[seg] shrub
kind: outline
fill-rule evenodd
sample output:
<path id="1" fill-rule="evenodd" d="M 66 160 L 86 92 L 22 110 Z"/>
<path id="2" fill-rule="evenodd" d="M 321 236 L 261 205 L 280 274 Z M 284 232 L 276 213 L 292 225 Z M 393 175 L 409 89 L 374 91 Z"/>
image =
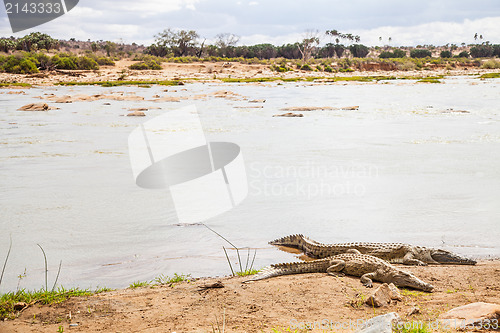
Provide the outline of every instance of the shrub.
<path id="1" fill-rule="evenodd" d="M 424 49 L 414 49 L 410 51 L 410 57 L 415 58 L 420 58 L 431 57 L 432 55 L 431 51 Z"/>
<path id="2" fill-rule="evenodd" d="M 331 66 L 327 65 L 324 66 L 324 71 L 327 72 L 331 73 L 334 72 L 333 68 Z"/>
<path id="3" fill-rule="evenodd" d="M 72 57 L 68 56 L 64 56 L 64 54 L 60 54 L 62 55 L 54 55 L 51 60 L 54 65 L 57 69 L 76 70 L 77 68 L 77 58 L 73 56 Z"/>
<path id="4" fill-rule="evenodd" d="M 458 57 L 463 58 L 467 58 L 469 57 L 469 53 L 467 51 L 463 51 L 459 53 L 458 56 Z"/>
<path id="5" fill-rule="evenodd" d="M 107 66 L 114 66 L 115 64 L 115 63 L 112 59 L 105 57 L 98 57 L 96 61 L 98 65 Z"/>
<path id="6" fill-rule="evenodd" d="M 9 73 L 22 74 L 26 74 L 35 73 L 39 72 L 39 71 L 36 65 L 36 59 L 23 56 L 24 55 L 10 55 L 12 56 L 5 57 L 1 66 L 1 70 Z"/>
<path id="7" fill-rule="evenodd" d="M 398 70 L 407 71 L 415 70 L 417 67 L 417 65 L 412 60 L 408 59 L 400 62 L 397 62 L 396 67 L 397 65 Z"/>
<path id="8" fill-rule="evenodd" d="M 452 57 L 452 53 L 450 51 L 446 50 L 440 52 L 440 57 L 443 58 L 450 58 Z"/>
<path id="9" fill-rule="evenodd" d="M 379 56 L 379 58 L 402 58 L 406 57 L 406 53 L 404 50 L 398 49 L 394 49 L 392 52 L 388 51 L 383 51 Z"/>
<path id="10" fill-rule="evenodd" d="M 348 47 L 353 57 L 363 58 L 367 56 L 369 52 L 369 48 L 364 45 L 360 44 L 355 44 Z"/>
<path id="11" fill-rule="evenodd" d="M 161 70 L 162 68 L 160 64 L 155 60 L 150 58 L 146 58 L 145 60 L 134 64 L 128 67 L 131 69 L 134 70 Z"/>
<path id="12" fill-rule="evenodd" d="M 474 58 L 487 57 L 491 57 L 493 54 L 493 47 L 490 45 L 476 45 L 470 49 L 470 55 Z"/>
<path id="13" fill-rule="evenodd" d="M 305 64 L 301 66 L 300 69 L 303 70 L 307 71 L 311 71 L 313 70 L 309 64 Z"/>
<path id="14" fill-rule="evenodd" d="M 500 68 L 500 61 L 495 60 L 491 59 L 483 63 L 484 64 L 480 67 L 487 69 L 496 69 Z"/>
<path id="15" fill-rule="evenodd" d="M 81 57 L 79 57 L 77 62 L 78 66 L 78 69 L 83 70 L 95 70 L 99 69 L 99 66 L 97 62 L 93 59 L 89 57 L 83 56 Z"/>

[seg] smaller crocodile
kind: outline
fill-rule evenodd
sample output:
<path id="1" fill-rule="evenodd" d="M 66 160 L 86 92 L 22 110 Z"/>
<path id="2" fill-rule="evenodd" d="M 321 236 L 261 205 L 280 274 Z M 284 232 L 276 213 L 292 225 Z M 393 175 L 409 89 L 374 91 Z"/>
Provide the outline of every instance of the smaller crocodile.
<path id="1" fill-rule="evenodd" d="M 447 264 L 475 265 L 476 261 L 461 256 L 445 250 L 438 249 L 401 243 L 379 243 L 361 242 L 330 244 L 323 244 L 310 239 L 300 234 L 296 235 L 292 235 L 271 241 L 269 244 L 274 245 L 295 248 L 303 252 L 308 256 L 312 258 L 320 259 L 347 252 L 351 248 L 359 251 L 363 254 L 368 254 L 383 259 L 392 263 L 396 263 L 408 265 Z"/>
<path id="2" fill-rule="evenodd" d="M 367 287 L 373 287 L 373 280 L 385 283 L 393 283 L 399 287 L 406 287 L 431 292 L 434 288 L 432 285 L 421 280 L 412 274 L 398 268 L 379 258 L 369 255 L 362 254 L 355 250 L 350 250 L 350 252 L 312 261 L 276 264 L 265 267 L 251 279 L 244 282 L 255 281 L 278 276 L 293 274 L 324 272 L 334 276 L 350 275 L 359 277 L 362 284 Z"/>

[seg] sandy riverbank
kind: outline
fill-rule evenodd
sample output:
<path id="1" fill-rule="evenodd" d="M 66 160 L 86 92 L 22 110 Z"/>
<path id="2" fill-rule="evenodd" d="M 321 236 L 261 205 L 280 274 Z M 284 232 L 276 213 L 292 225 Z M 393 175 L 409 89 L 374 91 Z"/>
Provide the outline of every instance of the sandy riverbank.
<path id="1" fill-rule="evenodd" d="M 61 82 L 80 82 L 115 81 L 119 80 L 138 81 L 183 80 L 187 79 L 208 80 L 214 80 L 224 78 L 245 78 L 243 79 L 278 77 L 286 79 L 313 77 L 326 77 L 372 76 L 379 75 L 401 77 L 415 76 L 422 77 L 444 75 L 467 75 L 497 72 L 498 70 L 481 69 L 476 67 L 449 69 L 436 67 L 429 70 L 397 71 L 356 71 L 348 73 L 333 73 L 297 70 L 284 73 L 278 73 L 271 70 L 269 65 L 257 64 L 226 63 L 220 62 L 214 63 L 204 62 L 183 64 L 179 63 L 162 63 L 162 70 L 146 70 L 142 71 L 132 70 L 128 68 L 134 61 L 122 60 L 116 62 L 116 66 L 103 66 L 97 71 L 84 71 L 42 72 L 31 75 L 0 73 L 0 83 L 14 82 L 36 85 L 51 85 Z"/>
<path id="2" fill-rule="evenodd" d="M 210 332 L 217 331 L 217 321 L 221 327 L 225 313 L 225 332 L 283 332 L 293 323 L 321 321 L 326 319 L 332 322 L 346 322 L 369 318 L 393 311 L 397 312 L 404 322 L 429 321 L 434 322 L 441 314 L 455 307 L 474 302 L 500 303 L 500 282 L 498 278 L 500 271 L 500 261 L 480 261 L 476 266 L 446 266 L 404 267 L 436 287 L 435 292 L 430 293 L 402 290 L 403 300 L 387 307 L 374 309 L 361 302 L 362 297 L 372 291 L 361 285 L 358 278 L 350 277 L 337 278 L 322 274 L 306 274 L 281 277 L 244 284 L 245 278 L 239 277 L 208 278 L 166 286 L 118 290 L 87 297 L 77 297 L 60 304 L 48 306 L 34 306 L 25 310 L 17 319 L 0 323 L 1 333 L 22 332 L 56 332 L 60 326 L 67 332 Z M 200 286 L 214 283 L 221 280 L 224 288 L 201 290 Z M 415 307 L 419 309 L 418 313 L 410 314 Z M 350 332 L 350 330 L 333 330 L 337 332 Z M 70 328 L 69 323 L 78 324 Z"/>

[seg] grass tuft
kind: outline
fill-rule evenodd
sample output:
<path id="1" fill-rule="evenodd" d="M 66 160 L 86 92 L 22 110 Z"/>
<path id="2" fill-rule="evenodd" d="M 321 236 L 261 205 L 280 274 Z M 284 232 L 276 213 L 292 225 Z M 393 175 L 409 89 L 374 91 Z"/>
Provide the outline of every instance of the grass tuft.
<path id="1" fill-rule="evenodd" d="M 170 285 L 184 281 L 191 282 L 192 278 L 190 274 L 186 275 L 174 273 L 173 277 L 166 276 L 162 274 L 155 278 L 152 282 L 155 282 L 156 285 Z"/>
<path id="2" fill-rule="evenodd" d="M 66 290 L 63 286 L 53 291 L 40 290 L 36 291 L 27 291 L 23 289 L 13 292 L 0 295 L 0 319 L 11 319 L 15 318 L 16 314 L 23 310 L 23 309 L 35 304 L 47 304 L 60 303 L 72 297 L 81 296 L 89 296 L 95 293 L 88 290 L 82 290 L 78 288 Z M 18 307 L 22 305 L 22 309 Z"/>

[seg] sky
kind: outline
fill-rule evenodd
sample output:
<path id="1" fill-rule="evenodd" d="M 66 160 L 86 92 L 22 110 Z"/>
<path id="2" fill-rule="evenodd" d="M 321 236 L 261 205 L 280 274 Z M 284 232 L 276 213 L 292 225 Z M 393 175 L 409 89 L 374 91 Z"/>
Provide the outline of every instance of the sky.
<path id="1" fill-rule="evenodd" d="M 500 44 L 500 0 L 417 0 L 365 0 L 290 0 L 286 1 L 270 0 L 238 0 L 234 1 L 212 0 L 80 0 L 79 4 L 65 15 L 35 28 L 13 34 L 4 7 L 0 8 L 0 37 L 7 37 L 13 35 L 19 37 L 34 31 L 40 31 L 58 39 L 107 40 L 148 45 L 155 41 L 153 36 L 167 28 L 195 30 L 210 43 L 218 33 L 232 33 L 240 37 L 239 45 L 251 45 L 261 43 L 271 43 L 277 45 L 296 42 L 304 38 L 307 31 L 318 31 L 323 43 L 331 42 L 330 37 L 324 35 L 324 31 L 334 29 L 344 33 L 352 33 L 361 37 L 361 43 L 370 46 L 384 45 L 401 46 L 413 46 L 426 44 L 441 45 L 449 44 L 474 43 L 474 33 L 482 35 L 485 41 Z"/>

